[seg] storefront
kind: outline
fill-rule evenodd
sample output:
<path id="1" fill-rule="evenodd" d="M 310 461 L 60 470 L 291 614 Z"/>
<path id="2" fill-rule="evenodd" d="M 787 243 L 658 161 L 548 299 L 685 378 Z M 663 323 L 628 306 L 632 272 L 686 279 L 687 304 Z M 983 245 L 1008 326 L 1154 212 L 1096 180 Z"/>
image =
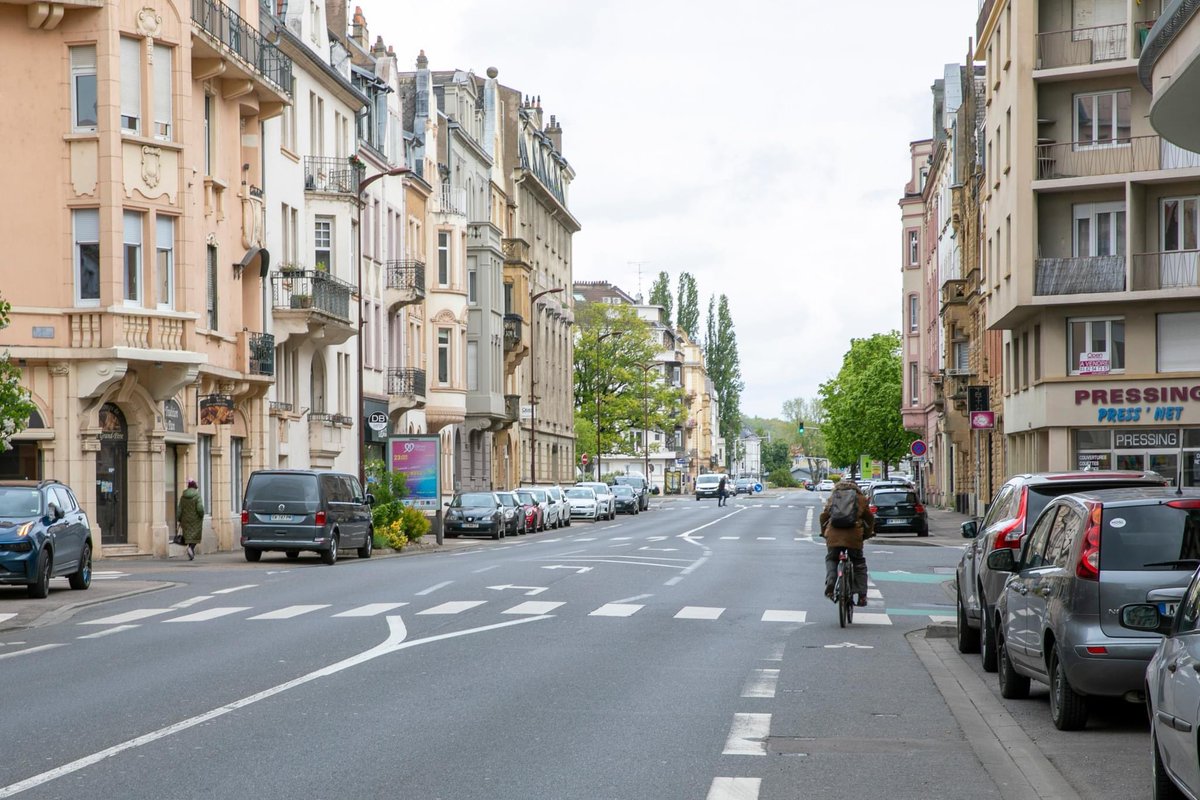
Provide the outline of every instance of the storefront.
<path id="1" fill-rule="evenodd" d="M 363 454 L 364 466 L 374 461 L 386 461 L 386 449 L 389 433 L 388 402 L 364 397 L 362 403 L 361 434 L 364 438 L 363 445 Z"/>
<path id="2" fill-rule="evenodd" d="M 1195 486 L 1200 475 L 1200 428 L 1164 427 L 1147 429 L 1118 428 L 1114 429 L 1080 429 L 1075 431 L 1076 466 L 1081 469 L 1150 470 L 1171 479 L 1174 485 L 1182 464 L 1182 486 Z"/>

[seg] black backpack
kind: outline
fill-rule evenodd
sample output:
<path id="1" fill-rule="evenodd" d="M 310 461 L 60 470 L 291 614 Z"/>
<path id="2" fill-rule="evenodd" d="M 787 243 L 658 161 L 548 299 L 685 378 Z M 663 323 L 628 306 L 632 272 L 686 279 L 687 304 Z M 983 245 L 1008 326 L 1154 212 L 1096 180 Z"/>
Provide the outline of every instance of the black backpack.
<path id="1" fill-rule="evenodd" d="M 845 529 L 854 528 L 858 524 L 859 518 L 858 491 L 848 488 L 835 489 L 831 496 L 829 523 L 832 527 Z"/>

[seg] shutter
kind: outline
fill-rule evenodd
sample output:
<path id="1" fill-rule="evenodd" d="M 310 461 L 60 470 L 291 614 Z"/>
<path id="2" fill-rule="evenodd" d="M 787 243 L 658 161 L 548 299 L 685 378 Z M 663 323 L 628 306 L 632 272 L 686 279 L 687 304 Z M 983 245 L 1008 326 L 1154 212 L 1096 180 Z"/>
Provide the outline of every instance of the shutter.
<path id="1" fill-rule="evenodd" d="M 1200 368 L 1200 354 L 1196 350 L 1194 345 L 1200 332 L 1200 312 L 1158 314 L 1158 372 L 1169 372 L 1192 371 Z"/>
<path id="2" fill-rule="evenodd" d="M 169 140 L 173 138 L 172 84 L 173 62 L 173 48 L 155 44 L 154 49 L 154 105 L 153 116 L 154 126 L 153 135 L 158 138 Z"/>
<path id="3" fill-rule="evenodd" d="M 80 209 L 74 211 L 75 242 L 80 243 L 93 243 L 99 241 L 99 214 L 98 209 Z"/>
<path id="4" fill-rule="evenodd" d="M 160 214 L 156 218 L 156 248 L 160 250 L 173 250 L 174 236 L 174 227 L 175 221 L 174 217 L 166 216 Z"/>
<path id="5" fill-rule="evenodd" d="M 141 83 L 141 45 L 138 39 L 121 38 L 120 45 L 121 103 L 122 128 L 140 133 Z"/>
<path id="6" fill-rule="evenodd" d="M 217 305 L 217 248 L 210 245 L 207 249 L 207 306 L 209 326 L 211 330 L 216 327 Z"/>

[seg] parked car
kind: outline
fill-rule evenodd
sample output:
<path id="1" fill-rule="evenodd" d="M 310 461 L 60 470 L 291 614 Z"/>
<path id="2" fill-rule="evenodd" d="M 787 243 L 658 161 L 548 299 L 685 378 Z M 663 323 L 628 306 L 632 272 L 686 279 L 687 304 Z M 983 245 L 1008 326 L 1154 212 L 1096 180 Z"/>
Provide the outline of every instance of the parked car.
<path id="1" fill-rule="evenodd" d="M 518 489 L 513 492 L 525 510 L 526 516 L 526 532 L 546 531 L 546 524 L 543 505 L 538 500 L 528 489 Z"/>
<path id="2" fill-rule="evenodd" d="M 756 481 L 753 478 L 745 477 L 734 479 L 733 488 L 733 492 L 734 496 L 742 494 L 753 495 L 755 490 Z"/>
<path id="3" fill-rule="evenodd" d="M 444 527 L 445 535 L 455 537 L 461 534 L 490 534 L 492 539 L 501 539 L 505 534 L 504 508 L 494 492 L 467 492 L 456 494 L 447 506 Z"/>
<path id="4" fill-rule="evenodd" d="M 810 491 L 814 490 L 816 485 L 814 481 L 810 480 L 803 480 L 803 488 Z"/>
<path id="5" fill-rule="evenodd" d="M 920 502 L 915 491 L 904 487 L 885 484 L 876 486 L 870 494 L 870 511 L 875 515 L 874 532 L 913 532 L 919 537 L 927 537 L 929 533 L 926 508 Z"/>
<path id="6" fill-rule="evenodd" d="M 500 491 L 495 493 L 504 509 L 505 531 L 506 535 L 523 535 L 527 533 L 525 509 L 512 491 Z"/>
<path id="7" fill-rule="evenodd" d="M 1169 482 L 1158 473 L 1129 471 L 1094 471 L 1023 474 L 1012 476 L 994 494 L 992 503 L 982 521 L 972 520 L 962 524 L 962 536 L 972 540 L 965 550 L 956 569 L 958 629 L 957 643 L 960 653 L 981 652 L 984 670 L 996 671 L 995 631 L 991 624 L 996 603 L 1008 574 L 994 574 L 987 565 L 988 554 L 999 547 L 1019 549 L 1027 530 L 1050 501 L 1058 496 L 1083 490 L 1112 488 L 1165 486 Z"/>
<path id="8" fill-rule="evenodd" d="M 612 493 L 611 488 L 608 484 L 601 482 L 582 482 L 575 485 L 592 488 L 596 494 L 597 502 L 600 506 L 601 510 L 600 514 L 601 518 L 610 520 L 615 519 L 616 512 L 615 499 Z"/>
<path id="9" fill-rule="evenodd" d="M 703 497 L 718 497 L 720 483 L 722 479 L 726 480 L 727 492 L 728 490 L 728 479 L 723 474 L 713 473 L 708 473 L 697 476 L 695 483 L 695 497 L 698 502 Z"/>
<path id="10" fill-rule="evenodd" d="M 597 500 L 595 492 L 592 488 L 584 486 L 569 487 L 565 492 L 566 497 L 570 505 L 570 516 L 591 520 L 593 522 L 600 520 L 600 506 Z"/>
<path id="11" fill-rule="evenodd" d="M 528 487 L 528 490 L 538 502 L 542 510 L 545 529 L 557 529 L 564 523 L 559 506 L 550 496 L 546 488 L 536 487 Z"/>
<path id="12" fill-rule="evenodd" d="M 1150 744 L 1152 755 L 1151 797 L 1159 799 L 1170 798 L 1200 797 L 1200 763 L 1195 732 L 1200 726 L 1200 679 L 1196 665 L 1200 663 L 1200 602 L 1200 571 L 1196 571 L 1184 592 L 1166 590 L 1149 593 L 1147 602 L 1124 605 L 1121 609 L 1121 624 L 1128 629 L 1164 636 L 1145 670 L 1146 702 L 1151 735 Z"/>
<path id="13" fill-rule="evenodd" d="M 29 598 L 47 598 L 50 578 L 67 575 L 71 589 L 82 590 L 89 588 L 92 575 L 92 541 L 89 520 L 73 493 L 66 485 L 54 480 L 30 481 L 0 480 L 0 584 L 25 585 Z"/>
<path id="14" fill-rule="evenodd" d="M 616 510 L 623 513 L 636 514 L 640 512 L 638 497 L 634 490 L 630 486 L 617 484 L 611 487 L 612 492 L 614 497 Z"/>
<path id="15" fill-rule="evenodd" d="M 817 491 L 832 491 L 834 487 L 835 483 L 830 479 L 822 479 L 817 485 Z"/>
<path id="16" fill-rule="evenodd" d="M 568 526 L 571 524 L 570 511 L 570 507 L 567 501 L 562 487 L 556 486 L 550 486 L 545 488 L 550 500 L 558 506 L 558 517 L 560 526 Z"/>
<path id="17" fill-rule="evenodd" d="M 266 551 L 283 551 L 289 559 L 297 558 L 301 551 L 316 551 L 326 565 L 335 565 L 340 548 L 355 548 L 359 558 L 370 558 L 373 551 L 372 495 L 364 491 L 355 475 L 323 470 L 284 470 L 257 470 L 249 476 L 242 505 L 240 541 L 247 561 L 257 562 Z"/>
<path id="18" fill-rule="evenodd" d="M 650 492 L 648 482 L 644 476 L 637 474 L 624 475 L 616 476 L 614 480 L 614 484 L 619 485 L 626 485 L 633 489 L 638 498 L 639 506 L 639 510 L 649 510 L 649 498 Z"/>
<path id="19" fill-rule="evenodd" d="M 1165 488 L 1099 490 L 1061 496 L 1051 501 L 1039 516 L 1019 553 L 1004 546 L 990 552 L 987 561 L 994 571 L 1011 573 L 996 606 L 998 672 L 1001 694 L 1007 698 L 1027 697 L 1031 679 L 1049 685 L 1051 719 L 1059 730 L 1076 730 L 1086 726 L 1091 696 L 1116 696 L 1141 702 L 1147 667 L 1159 644 L 1158 636 L 1121 627 L 1121 606 L 1147 602 L 1155 590 L 1186 587 L 1200 563 L 1200 491 L 1178 492 Z"/>
<path id="20" fill-rule="evenodd" d="M 885 487 L 904 488 L 912 489 L 914 487 L 912 483 L 906 479 L 897 477 L 890 477 L 885 479 L 881 479 L 873 482 L 871 486 L 871 492 Z"/>

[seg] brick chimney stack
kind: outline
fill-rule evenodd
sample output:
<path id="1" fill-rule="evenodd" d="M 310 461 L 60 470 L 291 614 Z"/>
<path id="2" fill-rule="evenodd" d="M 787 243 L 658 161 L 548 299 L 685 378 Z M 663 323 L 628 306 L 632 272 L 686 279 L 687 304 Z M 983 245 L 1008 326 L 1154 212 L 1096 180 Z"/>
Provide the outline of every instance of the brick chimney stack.
<path id="1" fill-rule="evenodd" d="M 365 17 L 360 6 L 356 6 L 350 29 L 350 38 L 354 40 L 364 52 L 369 51 L 370 45 L 369 34 Z"/>
<path id="2" fill-rule="evenodd" d="M 347 31 L 347 9 L 346 0 L 326 0 L 325 7 L 326 26 L 337 37 L 341 39 L 345 38 Z"/>
<path id="3" fill-rule="evenodd" d="M 547 136 L 551 141 L 556 151 L 562 155 L 562 128 L 558 123 L 555 115 L 550 115 L 550 120 L 544 131 Z"/>

